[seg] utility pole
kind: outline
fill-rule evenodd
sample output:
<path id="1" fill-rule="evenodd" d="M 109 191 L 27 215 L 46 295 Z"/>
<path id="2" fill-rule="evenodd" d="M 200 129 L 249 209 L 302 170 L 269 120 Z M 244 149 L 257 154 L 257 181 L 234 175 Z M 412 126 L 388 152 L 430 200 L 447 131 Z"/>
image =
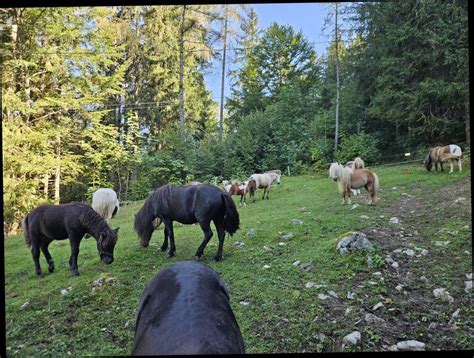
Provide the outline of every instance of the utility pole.
<path id="1" fill-rule="evenodd" d="M 225 75 L 226 53 L 226 45 L 227 35 L 228 13 L 228 6 L 226 3 L 224 13 L 224 21 L 223 44 L 223 60 L 222 64 L 221 85 L 221 92 L 220 105 L 219 124 L 218 122 L 219 132 L 220 138 L 222 138 L 223 128 L 223 117 L 224 95 L 224 85 Z"/>
<path id="2" fill-rule="evenodd" d="M 180 53 L 180 61 L 179 84 L 179 101 L 180 123 L 180 129 L 181 137 L 183 137 L 184 131 L 184 84 L 183 80 L 184 62 L 184 23 L 185 17 L 186 5 L 183 5 L 182 17 L 180 27 L 180 41 L 179 45 Z"/>
<path id="3" fill-rule="evenodd" d="M 335 144 L 334 149 L 335 153 L 337 151 L 338 143 L 339 117 L 339 67 L 338 44 L 338 3 L 336 3 L 335 6 L 335 30 L 336 52 L 336 112 L 335 135 Z"/>

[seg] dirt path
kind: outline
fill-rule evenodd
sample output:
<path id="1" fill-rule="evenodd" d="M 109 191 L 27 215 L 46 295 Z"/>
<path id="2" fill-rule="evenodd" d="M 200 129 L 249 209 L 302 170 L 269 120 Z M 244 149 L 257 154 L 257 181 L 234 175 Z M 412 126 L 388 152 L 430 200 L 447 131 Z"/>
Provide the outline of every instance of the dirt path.
<path id="1" fill-rule="evenodd" d="M 430 195 L 418 196 L 402 193 L 400 198 L 381 213 L 380 223 L 364 230 L 370 240 L 379 250 L 379 259 L 384 261 L 380 268 L 373 268 L 370 273 L 358 275 L 351 283 L 355 298 L 338 305 L 334 302 L 329 319 L 341 319 L 342 314 L 350 324 L 345 324 L 347 333 L 356 330 L 361 333 L 362 338 L 358 349 L 366 351 L 378 351 L 395 350 L 394 346 L 398 341 L 415 340 L 425 343 L 424 350 L 455 350 L 473 348 L 474 327 L 473 322 L 472 291 L 465 291 L 468 274 L 472 274 L 472 232 L 471 209 L 471 186 L 470 177 L 440 189 Z M 450 294 L 444 299 L 436 298 L 433 290 L 443 288 Z M 328 349 L 332 351 L 344 350 L 338 338 Z M 399 223 L 388 223 L 392 217 L 396 217 Z M 415 182 L 408 192 L 417 187 Z"/>

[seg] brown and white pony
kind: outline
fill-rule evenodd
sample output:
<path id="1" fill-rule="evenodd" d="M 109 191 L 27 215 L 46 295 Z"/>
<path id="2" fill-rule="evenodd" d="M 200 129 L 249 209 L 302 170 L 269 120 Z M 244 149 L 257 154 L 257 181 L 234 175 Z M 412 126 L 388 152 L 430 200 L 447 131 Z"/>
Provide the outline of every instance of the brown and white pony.
<path id="1" fill-rule="evenodd" d="M 454 144 L 451 144 L 446 146 L 438 146 L 431 149 L 424 161 L 425 168 L 429 171 L 431 171 L 433 163 L 435 164 L 435 170 L 438 171 L 438 165 L 439 163 L 442 171 L 444 171 L 443 164 L 444 162 L 449 161 L 450 165 L 450 169 L 449 174 L 453 172 L 453 160 L 456 160 L 458 162 L 458 166 L 460 173 L 462 170 L 462 165 L 461 160 L 462 152 L 460 147 Z"/>
<path id="2" fill-rule="evenodd" d="M 347 167 L 353 169 L 361 169 L 365 168 L 365 164 L 363 160 L 359 157 L 357 157 L 352 161 L 350 161 L 346 163 L 345 167 Z M 352 192 L 355 196 L 360 195 L 361 195 L 360 189 L 352 189 Z"/>
<path id="3" fill-rule="evenodd" d="M 255 202 L 255 195 L 257 187 L 256 182 L 256 181 L 251 179 L 244 183 L 246 183 L 244 199 L 245 199 L 246 194 L 249 193 L 250 198 L 254 199 L 251 201 L 254 202 Z"/>
<path id="4" fill-rule="evenodd" d="M 231 196 L 234 195 L 240 195 L 240 205 L 244 204 L 244 206 L 246 205 L 245 200 L 245 193 L 246 183 L 240 184 L 242 183 L 235 182 L 233 181 L 228 192 Z"/>
<path id="5" fill-rule="evenodd" d="M 379 188 L 379 178 L 375 173 L 367 169 L 353 169 L 345 167 L 338 163 L 332 163 L 329 169 L 329 177 L 338 183 L 339 191 L 343 197 L 342 204 L 346 203 L 351 204 L 351 189 L 359 189 L 363 187 L 369 192 L 369 205 L 375 205 Z"/>

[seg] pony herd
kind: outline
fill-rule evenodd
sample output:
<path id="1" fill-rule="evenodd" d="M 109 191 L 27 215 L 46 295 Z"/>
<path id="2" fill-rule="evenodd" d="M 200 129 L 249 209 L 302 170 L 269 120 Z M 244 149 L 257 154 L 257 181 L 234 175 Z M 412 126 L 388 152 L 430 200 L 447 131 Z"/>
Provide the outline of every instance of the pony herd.
<path id="1" fill-rule="evenodd" d="M 142 294 L 137 312 L 135 335 L 132 354 L 181 354 L 244 353 L 243 340 L 236 320 L 229 303 L 229 293 L 219 274 L 205 265 L 190 261 L 176 263 L 165 268 L 154 277 Z M 156 190 L 146 199 L 134 218 L 134 228 L 143 247 L 148 247 L 153 231 L 164 223 L 164 240 L 160 250 L 165 251 L 169 248 L 168 257 L 176 255 L 173 221 L 177 221 L 183 224 L 199 224 L 204 237 L 195 254 L 198 259 L 204 254 L 204 250 L 213 235 L 210 224 L 212 220 L 216 229 L 219 242 L 214 261 L 222 260 L 225 232 L 232 236 L 240 227 L 239 213 L 230 195 L 239 195 L 241 204 L 245 204 L 245 198 L 248 193 L 255 203 L 256 189 L 264 189 L 262 199 L 268 198 L 273 183 L 280 184 L 281 171 L 276 170 L 258 174 L 252 174 L 247 181 L 241 183 L 236 180 L 223 182 L 224 191 L 214 186 L 195 182 L 184 185 L 164 185 Z M 94 236 L 101 261 L 111 265 L 114 259 L 113 253 L 118 237 L 119 228 L 111 229 L 108 222 L 119 212 L 119 202 L 113 189 L 98 189 L 93 196 L 92 205 L 75 202 L 67 204 L 39 206 L 31 211 L 22 222 L 25 241 L 31 248 L 36 274 L 43 277 L 39 262 L 40 250 L 45 255 L 49 272 L 54 272 L 54 261 L 48 249 L 49 244 L 54 240 L 63 240 L 69 238 L 71 246 L 70 269 L 74 276 L 79 275 L 77 263 L 80 242 L 85 237 Z M 376 205 L 380 183 L 377 174 L 366 168 L 362 159 L 358 157 L 344 165 L 332 163 L 329 169 L 329 177 L 338 183 L 339 191 L 343 198 L 342 203 L 351 203 L 351 194 L 360 195 L 360 188 L 364 187 L 369 193 L 368 205 Z M 429 172 L 434 164 L 436 168 L 449 161 L 453 173 L 453 160 L 457 161 L 461 172 L 461 149 L 455 145 L 432 148 L 423 163 Z M 189 305 L 189 300 L 194 301 L 193 305 Z"/>

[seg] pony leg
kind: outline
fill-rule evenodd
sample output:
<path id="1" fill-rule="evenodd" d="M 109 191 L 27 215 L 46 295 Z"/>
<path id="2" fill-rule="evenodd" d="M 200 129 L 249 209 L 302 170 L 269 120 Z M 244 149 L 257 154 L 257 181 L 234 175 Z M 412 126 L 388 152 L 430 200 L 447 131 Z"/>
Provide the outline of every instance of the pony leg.
<path id="1" fill-rule="evenodd" d="M 48 247 L 51 242 L 51 240 L 44 242 L 41 247 L 41 252 L 42 250 L 43 254 L 45 257 L 48 264 L 48 270 L 51 274 L 53 272 L 55 268 L 54 261 L 49 251 Z"/>
<path id="2" fill-rule="evenodd" d="M 454 166 L 453 165 L 453 160 L 449 160 L 450 165 L 450 169 L 449 173 L 450 175 L 453 171 Z"/>
<path id="3" fill-rule="evenodd" d="M 161 251 L 164 252 L 168 247 L 168 235 L 169 237 L 168 231 L 165 225 L 164 232 L 164 239 L 163 243 L 161 247 Z"/>
<path id="4" fill-rule="evenodd" d="M 218 222 L 214 221 L 216 228 L 219 240 L 218 249 L 214 258 L 215 261 L 219 261 L 222 259 L 223 255 L 223 247 L 225 236 L 225 230 L 222 222 Z"/>
<path id="5" fill-rule="evenodd" d="M 462 167 L 461 158 L 458 159 L 458 164 L 459 172 L 463 171 L 462 170 Z"/>
<path id="6" fill-rule="evenodd" d="M 210 222 L 206 222 L 204 223 L 199 223 L 203 232 L 204 232 L 204 239 L 201 244 L 198 248 L 196 252 L 195 256 L 199 258 L 203 255 L 204 251 L 204 249 L 212 237 L 213 233 L 210 227 Z"/>
<path id="7" fill-rule="evenodd" d="M 265 196 L 267 188 L 264 188 L 263 197 L 262 195 L 262 200 L 266 199 L 265 198 Z"/>
<path id="8" fill-rule="evenodd" d="M 41 270 L 40 263 L 39 264 L 40 248 L 34 243 L 32 243 L 32 245 L 31 250 L 34 263 L 35 269 L 36 274 L 40 277 L 43 277 L 44 275 Z"/>
<path id="9" fill-rule="evenodd" d="M 168 253 L 168 257 L 170 258 L 174 256 L 176 251 L 175 244 L 173 227 L 172 222 L 173 221 L 167 220 L 165 222 L 165 228 L 166 226 L 168 230 L 168 234 L 170 242 L 170 249 Z"/>
<path id="10" fill-rule="evenodd" d="M 77 260 L 79 252 L 79 246 L 80 240 L 79 240 L 73 236 L 70 236 L 71 255 L 69 261 L 71 271 L 74 276 L 79 276 L 79 273 L 77 264 Z"/>

